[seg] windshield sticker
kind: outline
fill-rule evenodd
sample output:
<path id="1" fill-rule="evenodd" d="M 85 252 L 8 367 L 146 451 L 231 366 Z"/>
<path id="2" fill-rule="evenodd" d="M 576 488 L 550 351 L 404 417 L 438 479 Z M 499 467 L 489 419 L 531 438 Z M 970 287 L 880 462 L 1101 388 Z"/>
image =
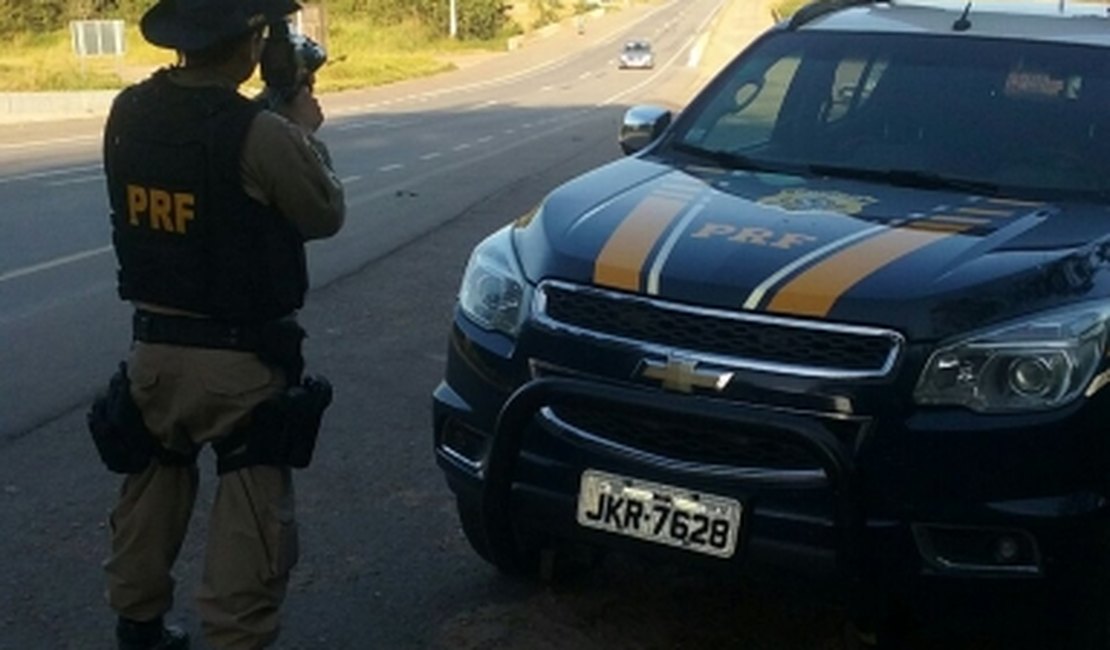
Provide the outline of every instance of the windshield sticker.
<path id="1" fill-rule="evenodd" d="M 1049 73 L 1029 70 L 1015 70 L 1008 75 L 1004 88 L 1004 94 L 1008 97 L 1034 99 L 1077 99 L 1082 86 L 1082 78 L 1075 76 L 1064 78 L 1053 76 Z"/>
<path id="2" fill-rule="evenodd" d="M 782 187 L 803 185 L 807 182 L 805 178 L 800 176 L 779 173 L 763 172 L 758 172 L 753 174 L 759 181 L 767 185 Z"/>
<path id="3" fill-rule="evenodd" d="M 801 188 L 784 190 L 776 194 L 761 198 L 758 203 L 765 205 L 777 207 L 790 212 L 806 212 L 810 211 L 833 212 L 849 215 L 854 215 L 860 213 L 868 206 L 879 201 L 876 198 L 864 195 L 852 195 L 837 191 L 820 191 Z"/>

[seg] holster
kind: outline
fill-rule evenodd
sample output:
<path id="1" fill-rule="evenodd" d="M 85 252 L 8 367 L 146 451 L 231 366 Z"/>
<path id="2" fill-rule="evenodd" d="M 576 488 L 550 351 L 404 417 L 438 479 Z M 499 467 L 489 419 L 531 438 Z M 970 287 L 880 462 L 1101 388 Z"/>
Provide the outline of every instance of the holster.
<path id="1" fill-rule="evenodd" d="M 119 369 L 110 379 L 107 390 L 96 397 L 86 416 L 88 428 L 101 459 L 110 471 L 123 474 L 134 474 L 144 471 L 154 459 L 165 465 L 189 465 L 195 461 L 195 454 L 190 455 L 182 454 L 165 449 L 158 443 L 146 427 L 141 414 L 131 395 L 126 363 L 120 363 Z"/>
<path id="2" fill-rule="evenodd" d="M 302 344 L 307 332 L 292 318 L 285 318 L 264 323 L 260 332 L 260 342 L 257 354 L 261 360 L 282 368 L 290 385 L 296 386 L 300 384 L 304 366 L 304 359 L 302 351 Z"/>
<path id="3" fill-rule="evenodd" d="M 306 376 L 302 382 L 259 404 L 252 412 L 248 420 L 225 438 L 212 445 L 218 456 L 217 472 L 221 474 L 256 465 L 285 466 L 300 469 L 308 466 L 312 459 L 324 412 L 332 400 L 333 392 L 330 384 L 323 376 Z"/>

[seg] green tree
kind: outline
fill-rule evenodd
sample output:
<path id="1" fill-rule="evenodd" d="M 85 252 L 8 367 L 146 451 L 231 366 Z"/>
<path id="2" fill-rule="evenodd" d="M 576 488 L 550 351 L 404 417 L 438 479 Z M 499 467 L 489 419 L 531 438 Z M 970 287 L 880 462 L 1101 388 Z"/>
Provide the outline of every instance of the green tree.
<path id="1" fill-rule="evenodd" d="M 63 24 L 67 9 L 65 0 L 0 0 L 0 35 L 6 36 L 20 31 L 41 32 L 49 31 L 60 28 Z"/>
<path id="2" fill-rule="evenodd" d="M 20 32 L 42 32 L 65 28 L 66 21 L 74 19 L 117 18 L 136 23 L 144 12 L 153 4 L 154 0 L 0 0 L 0 37 Z M 446 34 L 448 28 L 450 0 L 319 0 L 328 12 L 386 26 L 413 20 L 426 25 L 432 33 Z M 496 37 L 507 24 L 504 0 L 457 0 L 459 36 L 464 39 L 487 39 Z M 532 0 L 556 7 L 560 0 Z"/>
<path id="3" fill-rule="evenodd" d="M 106 4 L 111 5 L 113 16 L 137 23 L 143 14 L 153 3 L 149 0 L 106 0 Z"/>
<path id="4" fill-rule="evenodd" d="M 538 17 L 535 22 L 536 27 L 543 26 L 558 21 L 560 16 L 560 10 L 562 6 L 561 0 L 530 0 L 533 6 L 538 12 Z"/>
<path id="5" fill-rule="evenodd" d="M 491 39 L 499 34 L 507 22 L 506 10 L 502 0 L 463 0 L 457 0 L 464 3 L 465 9 L 459 16 L 459 26 L 460 34 L 463 38 L 482 39 Z"/>
<path id="6" fill-rule="evenodd" d="M 324 4 L 328 11 L 335 14 L 358 17 L 380 25 L 389 25 L 408 20 L 414 20 L 425 25 L 434 33 L 446 34 L 449 26 L 450 0 L 326 0 Z M 464 39 L 487 39 L 495 37 L 507 23 L 504 0 L 456 0 L 459 36 Z"/>

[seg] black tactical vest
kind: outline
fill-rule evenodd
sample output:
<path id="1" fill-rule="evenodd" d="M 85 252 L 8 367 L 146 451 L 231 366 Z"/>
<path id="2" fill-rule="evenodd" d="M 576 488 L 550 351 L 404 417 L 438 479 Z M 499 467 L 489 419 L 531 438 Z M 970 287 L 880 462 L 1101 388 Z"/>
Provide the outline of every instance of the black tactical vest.
<path id="1" fill-rule="evenodd" d="M 171 82 L 165 70 L 118 95 L 105 129 L 104 154 L 121 298 L 178 308 L 240 323 L 255 323 L 279 318 L 302 306 L 307 286 L 304 241 L 291 222 L 276 211 L 255 201 L 244 192 L 239 163 L 248 128 L 262 107 L 225 87 L 184 88 Z"/>

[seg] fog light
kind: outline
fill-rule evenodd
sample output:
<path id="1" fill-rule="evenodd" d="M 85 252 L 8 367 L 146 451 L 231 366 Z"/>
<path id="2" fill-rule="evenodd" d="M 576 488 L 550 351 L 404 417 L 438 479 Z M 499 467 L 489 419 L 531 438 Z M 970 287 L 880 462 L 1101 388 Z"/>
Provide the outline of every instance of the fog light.
<path id="1" fill-rule="evenodd" d="M 997 539 L 995 543 L 994 553 L 996 561 L 1007 564 L 1011 563 L 1018 559 L 1021 553 L 1021 545 L 1015 538 L 1008 536 L 1004 536 Z"/>
<path id="2" fill-rule="evenodd" d="M 1038 575 L 1041 571 L 1040 553 L 1035 539 L 1027 530 L 984 527 L 973 527 L 927 524 L 915 524 L 912 529 L 920 553 L 930 570 L 951 574 L 981 574 Z"/>
<path id="3" fill-rule="evenodd" d="M 450 455 L 474 467 L 479 467 L 484 461 L 489 449 L 490 437 L 489 436 L 452 418 L 445 422 L 441 431 L 439 443 L 442 449 Z"/>

